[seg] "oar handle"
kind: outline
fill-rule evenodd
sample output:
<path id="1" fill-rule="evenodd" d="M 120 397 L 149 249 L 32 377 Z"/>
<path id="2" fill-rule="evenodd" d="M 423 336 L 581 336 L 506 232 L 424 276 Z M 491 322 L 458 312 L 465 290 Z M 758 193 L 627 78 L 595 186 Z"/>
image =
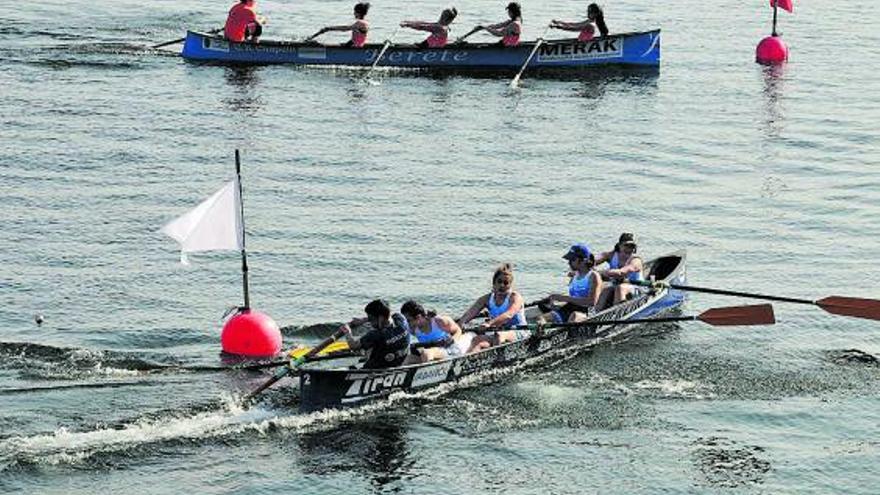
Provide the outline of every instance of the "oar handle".
<path id="1" fill-rule="evenodd" d="M 313 348 L 306 354 L 293 359 L 291 359 L 289 367 L 295 368 L 317 356 L 321 351 L 343 336 L 346 332 L 341 328 L 340 328 L 330 336 Z"/>
<path id="2" fill-rule="evenodd" d="M 154 45 L 150 48 L 155 49 L 174 44 L 183 42 L 186 38 L 184 37 Z M 215 34 L 220 32 L 226 29 L 221 27 L 213 30 L 207 31 L 207 34 Z"/>
<path id="3" fill-rule="evenodd" d="M 464 41 L 465 39 L 479 31 L 483 29 L 485 29 L 481 26 L 477 26 L 467 33 L 456 39 L 455 43 L 459 43 Z"/>

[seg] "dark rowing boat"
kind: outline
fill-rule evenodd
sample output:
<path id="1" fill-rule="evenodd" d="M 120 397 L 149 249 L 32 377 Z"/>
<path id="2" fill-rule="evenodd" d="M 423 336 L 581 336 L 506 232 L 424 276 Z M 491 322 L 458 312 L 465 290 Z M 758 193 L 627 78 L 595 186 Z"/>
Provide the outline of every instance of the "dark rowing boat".
<path id="1" fill-rule="evenodd" d="M 395 392 L 416 392 L 457 380 L 482 371 L 515 365 L 529 359 L 571 350 L 588 348 L 631 331 L 634 325 L 618 325 L 561 327 L 546 330 L 544 334 L 490 348 L 481 352 L 444 360 L 387 369 L 322 369 L 312 366 L 300 368 L 300 409 L 305 412 L 354 406 L 385 397 Z M 663 287 L 647 291 L 639 296 L 595 314 L 587 322 L 592 323 L 606 321 L 650 318 L 678 308 L 685 299 L 684 292 Z M 656 280 L 676 284 L 684 284 L 686 277 L 686 252 L 681 251 L 649 261 L 645 266 L 645 273 Z"/>
<path id="2" fill-rule="evenodd" d="M 368 44 L 361 48 L 294 42 L 262 40 L 258 43 L 244 42 L 230 42 L 221 36 L 189 31 L 186 36 L 181 56 L 189 60 L 236 64 L 286 64 L 370 67 L 383 48 L 383 44 Z M 586 42 L 570 39 L 548 40 L 543 42 L 527 67 L 530 72 L 554 72 L 586 69 L 600 65 L 615 65 L 649 67 L 658 67 L 660 60 L 660 30 L 611 35 Z M 451 44 L 441 48 L 420 48 L 411 44 L 391 44 L 377 65 L 383 67 L 461 71 L 517 71 L 522 67 L 537 42 L 525 42 L 515 47 L 505 47 L 495 43 L 469 43 Z"/>

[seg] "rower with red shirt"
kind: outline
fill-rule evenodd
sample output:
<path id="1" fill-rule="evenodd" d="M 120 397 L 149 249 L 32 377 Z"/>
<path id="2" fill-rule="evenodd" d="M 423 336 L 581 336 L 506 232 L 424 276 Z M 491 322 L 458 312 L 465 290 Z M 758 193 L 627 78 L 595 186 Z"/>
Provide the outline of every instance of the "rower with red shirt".
<path id="1" fill-rule="evenodd" d="M 266 19 L 257 15 L 256 10 L 256 0 L 241 0 L 230 8 L 224 30 L 224 35 L 229 41 L 238 42 L 250 41 L 256 43 L 262 33 L 262 25 L 266 23 Z"/>

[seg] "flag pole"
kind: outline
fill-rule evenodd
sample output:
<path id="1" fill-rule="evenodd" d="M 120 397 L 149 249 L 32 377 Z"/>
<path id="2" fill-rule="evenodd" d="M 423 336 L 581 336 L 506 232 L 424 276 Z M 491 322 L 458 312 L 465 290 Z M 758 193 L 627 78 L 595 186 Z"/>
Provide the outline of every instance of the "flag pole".
<path id="1" fill-rule="evenodd" d="M 240 153 L 237 148 L 235 151 L 235 158 L 236 174 L 238 185 L 239 200 L 241 224 L 241 247 L 242 269 L 243 286 L 244 304 L 243 309 L 250 309 L 249 296 L 248 271 L 247 257 L 245 245 L 245 233 L 244 214 L 243 199 L 240 170 Z"/>
<path id="2" fill-rule="evenodd" d="M 778 1 L 774 1 L 773 5 L 774 7 L 773 11 L 773 15 L 772 36 L 775 36 L 774 37 L 778 36 L 777 31 L 777 17 L 778 5 Z"/>

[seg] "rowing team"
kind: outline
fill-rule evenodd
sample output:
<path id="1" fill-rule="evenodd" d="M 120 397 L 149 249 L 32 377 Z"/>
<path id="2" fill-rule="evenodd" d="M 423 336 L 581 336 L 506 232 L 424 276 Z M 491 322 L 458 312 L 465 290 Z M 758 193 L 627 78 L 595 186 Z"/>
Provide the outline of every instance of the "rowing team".
<path id="1" fill-rule="evenodd" d="M 462 316 L 457 319 L 427 311 L 416 301 L 407 301 L 394 316 L 386 301 L 374 300 L 365 306 L 366 318 L 355 318 L 341 327 L 352 350 L 364 349 L 370 352 L 364 368 L 384 368 L 456 357 L 508 342 L 513 342 L 527 338 L 531 333 L 526 329 L 525 304 L 522 296 L 514 290 L 512 265 L 504 264 L 495 271 L 492 281 L 492 290 L 478 299 Z M 632 233 L 623 233 L 612 251 L 594 255 L 587 244 L 573 244 L 563 257 L 570 264 L 568 294 L 551 294 L 539 302 L 542 312 L 537 321 L 539 325 L 550 323 L 574 323 L 586 320 L 593 312 L 626 300 L 639 292 L 641 286 L 633 284 L 643 280 L 643 261 L 636 254 L 637 246 Z M 480 325 L 481 332 L 464 331 L 463 327 L 486 310 L 489 318 Z M 351 328 L 369 322 L 372 329 L 360 338 L 353 338 Z M 606 269 L 599 271 L 596 267 L 604 262 L 608 264 Z"/>
<path id="2" fill-rule="evenodd" d="M 238 42 L 248 41 L 258 42 L 265 19 L 256 14 L 256 0 L 241 0 L 230 9 L 224 30 L 225 37 L 231 41 Z M 484 31 L 500 39 L 499 44 L 506 47 L 513 47 L 519 45 L 522 28 L 522 10 L 519 2 L 510 2 L 506 8 L 508 19 L 498 23 L 489 25 L 478 25 L 457 41 L 462 42 L 466 37 L 479 31 Z M 437 22 L 411 21 L 402 21 L 399 26 L 430 33 L 428 37 L 416 46 L 436 48 L 444 47 L 448 44 L 450 26 L 459 13 L 455 7 L 444 8 Z M 587 9 L 587 16 L 585 20 L 570 22 L 553 20 L 548 27 L 568 31 L 578 32 L 578 41 L 589 41 L 598 35 L 607 36 L 608 32 L 602 9 L 596 3 L 590 3 Z M 370 6 L 369 2 L 361 2 L 354 6 L 354 22 L 347 24 L 326 26 L 306 40 L 309 41 L 329 31 L 350 31 L 351 37 L 343 46 L 362 47 L 366 44 L 370 26 L 366 19 Z"/>

